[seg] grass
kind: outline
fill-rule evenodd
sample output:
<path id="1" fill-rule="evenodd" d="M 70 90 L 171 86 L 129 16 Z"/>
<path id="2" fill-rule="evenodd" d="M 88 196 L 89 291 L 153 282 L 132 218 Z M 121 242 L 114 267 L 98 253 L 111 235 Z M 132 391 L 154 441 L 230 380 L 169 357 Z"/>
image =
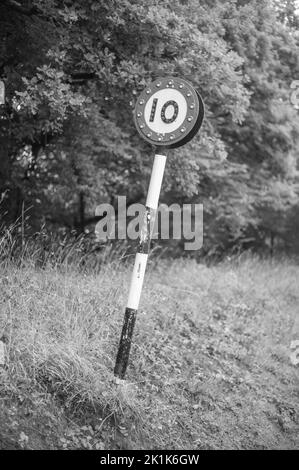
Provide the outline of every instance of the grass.
<path id="1" fill-rule="evenodd" d="M 111 260 L 95 270 L 79 270 L 74 263 L 55 264 L 45 263 L 41 269 L 28 255 L 18 264 L 3 259 L 0 268 L 0 332 L 7 340 L 7 367 L 0 369 L 0 448 L 55 449 L 287 449 L 298 448 L 298 369 L 290 360 L 290 344 L 299 334 L 295 326 L 299 300 L 299 267 L 289 261 L 263 261 L 253 258 L 241 259 L 210 267 L 188 260 L 151 262 L 147 274 L 140 308 L 137 319 L 129 367 L 125 381 L 115 380 L 113 370 L 129 285 L 131 266 Z"/>

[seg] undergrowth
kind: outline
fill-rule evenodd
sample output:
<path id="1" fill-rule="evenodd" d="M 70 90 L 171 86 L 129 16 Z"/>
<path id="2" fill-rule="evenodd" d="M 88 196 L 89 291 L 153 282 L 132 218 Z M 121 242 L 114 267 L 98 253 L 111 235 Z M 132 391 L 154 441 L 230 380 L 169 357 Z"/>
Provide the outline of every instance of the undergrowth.
<path id="1" fill-rule="evenodd" d="M 7 233 L 0 243 L 0 336 L 6 344 L 6 364 L 1 370 L 0 397 L 0 448 L 131 449 L 137 448 L 182 449 L 273 449 L 298 447 L 298 406 L 297 368 L 290 360 L 290 344 L 299 334 L 296 324 L 297 318 L 299 267 L 289 261 L 262 261 L 254 257 L 240 258 L 209 267 L 191 260 L 152 260 L 149 265 L 135 331 L 128 372 L 125 381 L 117 380 L 112 373 L 123 319 L 133 258 L 124 263 L 122 254 L 103 256 L 96 266 L 84 264 L 75 245 L 67 245 L 68 255 L 58 248 L 49 250 L 54 253 L 40 264 L 40 246 L 28 243 L 21 246 L 16 262 L 12 237 Z"/>

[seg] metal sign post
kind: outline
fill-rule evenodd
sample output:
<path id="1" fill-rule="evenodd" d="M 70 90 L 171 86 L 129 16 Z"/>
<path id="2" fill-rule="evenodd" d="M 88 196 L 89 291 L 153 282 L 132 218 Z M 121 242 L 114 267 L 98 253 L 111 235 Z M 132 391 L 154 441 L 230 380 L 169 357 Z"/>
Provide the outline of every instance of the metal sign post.
<path id="1" fill-rule="evenodd" d="M 142 92 L 137 101 L 134 112 L 134 120 L 137 129 L 142 138 L 162 151 L 156 151 L 146 202 L 146 208 L 143 222 L 140 233 L 139 242 L 132 275 L 129 294 L 119 346 L 114 371 L 115 376 L 124 379 L 128 364 L 133 332 L 140 300 L 145 271 L 150 248 L 151 232 L 155 219 L 167 156 L 167 149 L 176 148 L 185 144 L 193 138 L 200 128 L 204 117 L 204 109 L 203 102 L 199 94 L 188 81 L 177 78 L 168 77 L 158 79 L 152 83 Z"/>

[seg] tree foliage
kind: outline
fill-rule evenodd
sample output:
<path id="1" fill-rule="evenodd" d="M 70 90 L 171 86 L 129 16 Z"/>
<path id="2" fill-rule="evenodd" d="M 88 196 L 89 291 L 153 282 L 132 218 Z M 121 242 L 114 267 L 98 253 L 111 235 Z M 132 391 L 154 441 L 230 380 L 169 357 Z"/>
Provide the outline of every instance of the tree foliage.
<path id="1" fill-rule="evenodd" d="M 127 195 L 129 202 L 144 202 L 151 164 L 153 149 L 139 138 L 133 125 L 132 112 L 136 97 L 146 84 L 159 76 L 171 75 L 185 77 L 203 94 L 207 116 L 199 136 L 186 146 L 173 152 L 168 162 L 162 197 L 167 202 L 203 202 L 205 210 L 206 252 L 224 250 L 252 238 L 255 245 L 274 235 L 287 243 L 290 231 L 289 214 L 298 206 L 297 175 L 299 124 L 298 114 L 289 101 L 289 86 L 298 71 L 298 25 L 294 2 L 223 0 L 168 0 L 164 1 L 126 0 L 4 0 L 0 5 L 0 77 L 6 84 L 6 103 L 1 112 L 0 140 L 2 212 L 7 221 L 16 220 L 24 206 L 28 209 L 31 227 L 36 228 L 43 222 L 84 231 L 93 220 L 95 206 L 102 202 L 114 202 L 117 195 Z M 284 227 L 277 227 L 276 220 L 283 221 Z"/>

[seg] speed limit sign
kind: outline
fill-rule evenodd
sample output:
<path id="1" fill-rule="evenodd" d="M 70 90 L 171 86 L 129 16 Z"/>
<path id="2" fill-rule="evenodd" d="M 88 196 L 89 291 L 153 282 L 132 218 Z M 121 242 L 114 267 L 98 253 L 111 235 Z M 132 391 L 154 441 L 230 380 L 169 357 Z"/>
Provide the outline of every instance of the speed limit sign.
<path id="1" fill-rule="evenodd" d="M 204 115 L 204 106 L 200 94 L 186 81 L 179 78 L 166 77 L 158 79 L 147 86 L 138 98 L 134 112 L 134 119 L 136 127 L 141 137 L 151 144 L 157 147 L 146 200 L 146 208 L 142 225 L 140 231 L 138 247 L 133 270 L 124 320 L 114 371 L 114 375 L 120 379 L 124 378 L 128 363 L 133 332 L 137 313 L 150 246 L 151 234 L 151 227 L 154 222 L 158 206 L 159 197 L 167 155 L 165 150 L 182 146 L 191 140 L 201 127 Z"/>
<path id="2" fill-rule="evenodd" d="M 134 112 L 134 117 L 135 125 L 140 135 L 148 142 L 156 146 L 162 146 L 166 148 L 174 148 L 182 146 L 192 139 L 201 127 L 204 115 L 204 106 L 201 97 L 191 84 L 185 80 L 173 77 L 159 78 L 153 82 L 142 92 L 137 101 Z"/>

